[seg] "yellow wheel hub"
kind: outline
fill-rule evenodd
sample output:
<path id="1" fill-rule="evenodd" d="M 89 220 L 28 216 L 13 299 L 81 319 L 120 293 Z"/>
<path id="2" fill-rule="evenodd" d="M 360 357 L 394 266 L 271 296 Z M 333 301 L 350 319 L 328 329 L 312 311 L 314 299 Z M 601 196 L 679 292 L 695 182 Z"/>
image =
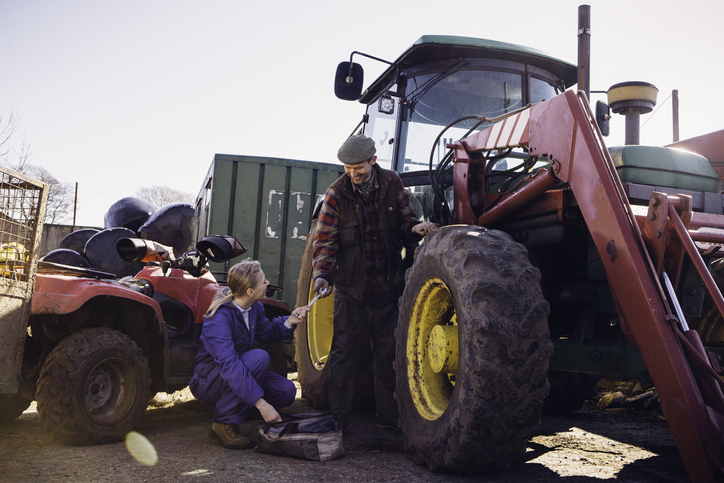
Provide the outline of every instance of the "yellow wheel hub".
<path id="1" fill-rule="evenodd" d="M 321 372 L 326 363 L 330 352 L 334 330 L 334 296 L 331 295 L 326 297 L 318 299 L 311 307 L 307 315 L 307 320 L 306 325 L 308 346 L 310 359 L 315 368 Z M 314 298 L 313 285 L 310 283 L 308 298 L 308 302 Z"/>
<path id="2" fill-rule="evenodd" d="M 432 329 L 428 343 L 428 351 L 431 368 L 435 373 L 439 373 L 456 374 L 458 362 L 458 330 L 457 326 L 443 325 L 435 325 Z"/>
<path id="3" fill-rule="evenodd" d="M 416 295 L 410 317 L 406 345 L 407 373 L 411 396 L 419 414 L 427 420 L 435 420 L 442 416 L 449 405 L 453 390 L 458 361 L 458 332 L 453 299 L 448 287 L 441 279 L 434 277 L 425 282 Z"/>

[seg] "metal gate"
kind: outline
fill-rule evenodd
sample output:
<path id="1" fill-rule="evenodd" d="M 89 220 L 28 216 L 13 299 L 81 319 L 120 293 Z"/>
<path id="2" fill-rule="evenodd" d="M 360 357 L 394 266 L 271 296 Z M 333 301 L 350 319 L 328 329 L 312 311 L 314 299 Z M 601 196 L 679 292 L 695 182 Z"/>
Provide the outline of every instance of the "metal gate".
<path id="1" fill-rule="evenodd" d="M 45 214 L 49 189 L 47 185 L 0 166 L 0 394 L 11 394 L 17 392 L 25 344 L 25 340 L 39 254 L 40 241 Z"/>

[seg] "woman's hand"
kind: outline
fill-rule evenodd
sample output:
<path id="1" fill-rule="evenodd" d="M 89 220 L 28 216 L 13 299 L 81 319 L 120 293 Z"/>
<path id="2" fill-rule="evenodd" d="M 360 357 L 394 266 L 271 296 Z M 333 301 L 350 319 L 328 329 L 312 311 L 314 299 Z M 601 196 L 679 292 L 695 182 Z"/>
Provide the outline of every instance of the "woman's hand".
<path id="1" fill-rule="evenodd" d="M 303 307 L 298 307 L 293 311 L 291 316 L 288 319 L 288 323 L 291 325 L 296 325 L 306 320 L 306 316 L 310 309 L 308 306 L 301 306 Z"/>
<path id="2" fill-rule="evenodd" d="M 255 404 L 255 406 L 260 413 L 262 417 L 266 423 L 273 423 L 282 421 L 281 417 L 274 407 L 272 406 L 262 398 L 259 398 Z"/>

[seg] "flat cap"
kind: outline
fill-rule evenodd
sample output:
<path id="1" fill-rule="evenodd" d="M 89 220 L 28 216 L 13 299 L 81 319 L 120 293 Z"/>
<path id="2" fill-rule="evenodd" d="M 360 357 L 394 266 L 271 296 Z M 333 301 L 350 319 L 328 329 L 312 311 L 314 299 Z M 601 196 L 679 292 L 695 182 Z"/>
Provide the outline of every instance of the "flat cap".
<path id="1" fill-rule="evenodd" d="M 337 155 L 339 160 L 345 164 L 359 164 L 373 157 L 376 153 L 375 142 L 371 139 L 363 135 L 356 135 L 348 138 L 339 149 Z"/>

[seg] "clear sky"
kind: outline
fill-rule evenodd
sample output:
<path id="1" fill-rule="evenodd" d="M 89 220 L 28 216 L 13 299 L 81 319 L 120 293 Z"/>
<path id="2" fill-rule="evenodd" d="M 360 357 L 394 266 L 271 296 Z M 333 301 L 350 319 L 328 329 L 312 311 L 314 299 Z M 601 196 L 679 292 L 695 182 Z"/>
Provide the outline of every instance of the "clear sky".
<path id="1" fill-rule="evenodd" d="M 196 195 L 215 153 L 247 154 L 336 163 L 336 151 L 365 111 L 359 103 L 336 100 L 332 89 L 335 67 L 355 50 L 393 61 L 422 34 L 472 36 L 527 45 L 576 63 L 578 6 L 584 1 L 554 0 L 462 1 L 386 0 L 347 2 L 321 0 L 260 2 L 220 0 L 191 1 L 181 0 L 1 0 L 0 5 L 0 115 L 5 121 L 12 110 L 19 116 L 18 142 L 23 134 L 34 152 L 31 162 L 45 168 L 61 181 L 78 186 L 77 225 L 102 226 L 104 214 L 115 201 L 134 194 L 140 186 L 163 185 Z M 681 139 L 723 129 L 724 41 L 719 31 L 724 8 L 722 0 L 593 0 L 591 4 L 592 90 L 604 90 L 616 83 L 631 80 L 649 81 L 659 88 L 659 110 L 642 117 L 642 144 L 666 144 L 672 141 L 671 90 L 679 89 Z M 367 83 L 374 79 L 386 66 L 361 57 Z M 623 143 L 624 119 L 616 115 L 608 145 Z"/>

